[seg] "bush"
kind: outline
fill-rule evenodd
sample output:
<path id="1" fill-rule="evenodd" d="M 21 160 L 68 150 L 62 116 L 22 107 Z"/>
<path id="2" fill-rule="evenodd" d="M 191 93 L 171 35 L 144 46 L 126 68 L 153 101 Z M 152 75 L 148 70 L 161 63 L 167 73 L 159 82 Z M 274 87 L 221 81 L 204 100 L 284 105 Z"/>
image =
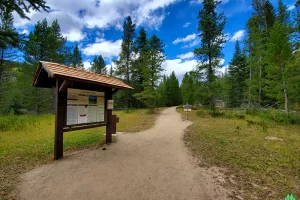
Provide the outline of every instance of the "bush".
<path id="1" fill-rule="evenodd" d="M 24 128 L 25 124 L 25 118 L 23 118 L 20 116 L 14 114 L 13 110 L 11 110 L 10 114 L 6 116 L 0 116 L 0 131 L 5 132 L 3 131 L 14 130 L 19 130 L 23 128 Z"/>
<path id="2" fill-rule="evenodd" d="M 207 112 L 206 111 L 201 109 L 202 110 L 198 110 L 196 113 L 197 116 L 201 117 L 205 117 L 207 114 Z"/>
<path id="3" fill-rule="evenodd" d="M 198 107 L 194 106 L 192 106 L 192 110 L 198 110 Z"/>
<path id="4" fill-rule="evenodd" d="M 213 117 L 224 117 L 225 116 L 225 112 L 215 111 L 209 111 L 208 113 Z"/>

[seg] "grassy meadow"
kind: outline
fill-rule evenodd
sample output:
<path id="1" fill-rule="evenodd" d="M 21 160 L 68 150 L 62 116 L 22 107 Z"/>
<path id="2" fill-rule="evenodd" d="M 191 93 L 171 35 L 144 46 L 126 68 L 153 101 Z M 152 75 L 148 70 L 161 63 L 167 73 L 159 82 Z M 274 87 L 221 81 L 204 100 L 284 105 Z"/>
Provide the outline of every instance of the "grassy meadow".
<path id="1" fill-rule="evenodd" d="M 198 157 L 201 161 L 201 165 L 208 166 L 217 166 L 226 168 L 227 185 L 237 190 L 244 199 L 283 199 L 290 192 L 300 199 L 300 125 L 294 125 L 285 122 L 289 120 L 281 120 L 281 122 L 276 122 L 263 114 L 247 113 L 243 111 L 223 111 L 213 117 L 206 110 L 193 110 L 190 114 L 190 120 L 194 122 L 187 130 L 184 139 L 194 155 Z M 264 138 L 268 136 L 276 137 L 283 140 L 268 140 Z M 183 110 L 179 107 L 178 111 L 185 117 Z"/>
<path id="2" fill-rule="evenodd" d="M 50 115 L 19 115 L 0 116 L 0 199 L 7 199 L 9 194 L 17 182 L 20 174 L 42 164 L 52 162 L 53 158 L 54 126 L 55 124 L 54 115 L 48 114 Z M 105 127 L 98 128 L 95 128 L 64 133 L 64 150 L 66 153 L 80 149 L 96 147 L 105 143 Z M 135 132 L 147 129 L 151 127 L 154 124 L 156 116 L 155 114 L 148 114 L 148 110 L 142 110 L 115 111 L 113 114 L 120 116 L 120 121 L 117 125 L 117 131 L 124 132 Z"/>

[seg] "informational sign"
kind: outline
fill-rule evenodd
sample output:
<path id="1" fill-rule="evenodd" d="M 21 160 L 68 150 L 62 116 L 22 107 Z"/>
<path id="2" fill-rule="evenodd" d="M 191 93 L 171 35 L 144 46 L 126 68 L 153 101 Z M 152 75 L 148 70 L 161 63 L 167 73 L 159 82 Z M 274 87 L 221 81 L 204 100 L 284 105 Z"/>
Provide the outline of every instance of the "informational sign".
<path id="1" fill-rule="evenodd" d="M 184 111 L 189 112 L 191 111 L 192 107 L 192 105 L 183 105 Z"/>
<path id="2" fill-rule="evenodd" d="M 98 122 L 104 122 L 104 114 L 105 116 L 104 103 L 105 99 L 104 96 L 104 92 L 101 92 L 84 90 L 68 88 L 67 107 L 67 125 L 71 125 L 91 123 Z"/>
<path id="3" fill-rule="evenodd" d="M 107 109 L 113 109 L 114 103 L 114 101 L 112 100 L 108 100 L 107 103 Z"/>

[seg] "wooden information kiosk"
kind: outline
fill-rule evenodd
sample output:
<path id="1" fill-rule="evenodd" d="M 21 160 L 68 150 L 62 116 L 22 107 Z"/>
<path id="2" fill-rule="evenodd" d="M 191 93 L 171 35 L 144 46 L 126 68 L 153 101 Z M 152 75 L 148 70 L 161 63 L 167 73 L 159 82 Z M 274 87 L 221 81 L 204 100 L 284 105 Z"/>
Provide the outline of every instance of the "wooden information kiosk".
<path id="1" fill-rule="evenodd" d="M 118 89 L 131 90 L 132 88 L 120 80 L 106 75 L 98 74 L 74 68 L 69 67 L 55 63 L 40 61 L 39 65 L 34 77 L 33 84 L 34 87 L 49 88 L 54 88 L 55 104 L 55 127 L 54 150 L 54 159 L 56 160 L 63 157 L 63 132 L 106 126 L 106 143 L 112 143 L 112 133 L 114 129 L 112 115 L 113 103 L 112 96 Z"/>

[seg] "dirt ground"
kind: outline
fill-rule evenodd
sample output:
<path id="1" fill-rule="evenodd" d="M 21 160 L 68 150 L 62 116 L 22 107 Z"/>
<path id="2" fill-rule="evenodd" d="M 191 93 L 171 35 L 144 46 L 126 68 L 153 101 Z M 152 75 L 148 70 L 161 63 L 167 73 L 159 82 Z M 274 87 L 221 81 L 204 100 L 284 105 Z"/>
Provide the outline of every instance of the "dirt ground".
<path id="1" fill-rule="evenodd" d="M 19 198 L 31 200 L 38 199 L 48 200 L 52 199 L 69 200 L 95 199 L 120 200 L 162 199 L 213 200 L 219 200 L 228 199 L 229 192 L 222 187 L 223 176 L 218 169 L 206 169 L 199 167 L 199 161 L 196 161 L 185 146 L 182 139 L 184 131 L 192 122 L 182 120 L 180 115 L 174 107 L 163 110 L 158 118 L 154 127 L 146 131 L 135 133 L 128 133 L 118 136 L 117 143 L 107 146 L 105 151 L 101 148 L 97 149 L 81 151 L 65 156 L 62 160 L 41 167 L 33 170 L 21 176 L 21 182 L 18 187 L 19 194 Z"/>

